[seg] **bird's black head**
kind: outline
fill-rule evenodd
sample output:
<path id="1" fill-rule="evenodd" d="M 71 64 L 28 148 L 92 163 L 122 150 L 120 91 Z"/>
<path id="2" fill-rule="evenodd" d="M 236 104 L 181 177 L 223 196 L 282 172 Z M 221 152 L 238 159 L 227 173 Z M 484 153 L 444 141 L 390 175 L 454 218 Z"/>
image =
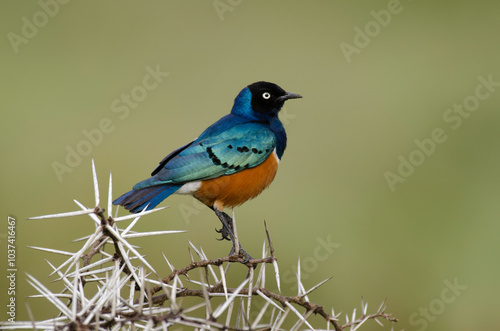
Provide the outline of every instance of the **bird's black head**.
<path id="1" fill-rule="evenodd" d="M 235 101 L 231 113 L 245 117 L 254 120 L 268 120 L 277 115 L 286 100 L 303 97 L 298 94 L 287 92 L 277 85 L 269 82 L 260 81 L 249 85 L 242 90 L 235 99 Z"/>
<path id="2" fill-rule="evenodd" d="M 276 115 L 283 106 L 284 102 L 289 99 L 302 98 L 302 96 L 298 94 L 287 92 L 277 85 L 273 83 L 263 81 L 259 81 L 247 86 L 251 93 L 251 106 L 254 112 L 269 115 Z"/>

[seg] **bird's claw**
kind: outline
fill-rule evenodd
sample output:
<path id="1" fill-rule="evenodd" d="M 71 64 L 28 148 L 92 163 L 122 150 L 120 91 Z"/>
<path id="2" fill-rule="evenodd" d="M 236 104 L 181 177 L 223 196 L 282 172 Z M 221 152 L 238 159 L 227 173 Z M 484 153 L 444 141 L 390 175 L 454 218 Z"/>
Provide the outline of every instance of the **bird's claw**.
<path id="1" fill-rule="evenodd" d="M 226 240 L 231 241 L 230 234 L 230 232 L 224 227 L 219 230 L 215 229 L 216 232 L 220 234 L 221 234 L 221 238 L 216 240 L 218 240 L 221 241 L 225 239 Z"/>
<path id="2" fill-rule="evenodd" d="M 239 252 L 238 256 L 243 257 L 244 259 L 243 264 L 247 263 L 253 259 L 241 246 L 241 244 L 235 240 L 232 224 L 232 218 L 224 212 L 214 209 L 214 211 L 220 220 L 223 225 L 221 229 L 219 230 L 216 229 L 216 232 L 221 234 L 222 238 L 218 240 L 226 239 L 231 241 L 233 245 L 231 250 L 229 256 L 235 255 L 236 249 L 234 248 L 239 247 Z"/>
<path id="3" fill-rule="evenodd" d="M 233 231 L 231 223 L 232 219 L 226 214 L 222 212 L 222 217 L 224 218 L 224 222 L 221 218 L 222 228 L 219 230 L 215 230 L 216 232 L 221 234 L 222 238 L 218 239 L 220 241 L 224 240 L 232 241 L 231 236 L 232 238 L 233 232 Z"/>
<path id="4" fill-rule="evenodd" d="M 244 250 L 240 245 L 238 257 L 239 256 L 244 258 L 243 263 L 244 264 L 248 263 L 251 260 L 253 260 L 253 257 Z M 229 254 L 229 256 L 235 255 L 235 251 L 234 246 L 233 246 Z"/>

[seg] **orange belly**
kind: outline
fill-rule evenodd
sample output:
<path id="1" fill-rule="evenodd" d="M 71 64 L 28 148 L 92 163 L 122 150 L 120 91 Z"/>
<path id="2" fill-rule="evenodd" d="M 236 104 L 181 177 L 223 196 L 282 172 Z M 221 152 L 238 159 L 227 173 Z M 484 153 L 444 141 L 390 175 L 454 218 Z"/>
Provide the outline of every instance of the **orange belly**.
<path id="1" fill-rule="evenodd" d="M 278 159 L 275 153 L 272 153 L 263 163 L 253 168 L 246 169 L 237 173 L 216 178 L 202 181 L 200 187 L 193 195 L 199 200 L 209 206 L 217 209 L 221 211 L 225 207 L 232 207 L 237 206 L 255 197 L 271 184 L 276 174 L 278 166 Z"/>

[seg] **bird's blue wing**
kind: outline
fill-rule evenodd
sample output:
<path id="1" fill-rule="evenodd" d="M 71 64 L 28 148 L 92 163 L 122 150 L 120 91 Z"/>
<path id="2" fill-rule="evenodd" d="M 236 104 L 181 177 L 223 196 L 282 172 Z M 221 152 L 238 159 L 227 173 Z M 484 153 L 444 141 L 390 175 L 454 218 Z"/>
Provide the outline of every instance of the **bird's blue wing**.
<path id="1" fill-rule="evenodd" d="M 178 149 L 165 158 L 157 169 L 153 172 L 154 176 L 136 185 L 135 189 L 167 183 L 175 184 L 214 178 L 224 175 L 234 174 L 245 169 L 254 167 L 260 164 L 272 153 L 276 146 L 276 135 L 264 124 L 254 122 L 238 123 L 226 130 L 213 132 L 209 134 L 203 134 L 195 141 Z"/>
<path id="2" fill-rule="evenodd" d="M 162 170 L 166 163 L 176 156 L 181 152 L 190 146 L 195 142 L 193 141 L 175 150 L 168 155 L 162 160 L 157 168 L 155 168 L 151 174 L 152 177 Z"/>

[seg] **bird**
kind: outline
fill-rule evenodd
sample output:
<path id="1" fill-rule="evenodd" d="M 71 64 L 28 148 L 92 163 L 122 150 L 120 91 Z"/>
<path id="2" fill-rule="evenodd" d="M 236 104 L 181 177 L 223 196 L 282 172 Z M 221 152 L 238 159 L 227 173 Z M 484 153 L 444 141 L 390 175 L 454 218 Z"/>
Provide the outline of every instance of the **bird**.
<path id="1" fill-rule="evenodd" d="M 173 151 L 160 161 L 158 166 L 153 170 L 150 177 L 134 185 L 132 190 L 113 201 L 113 205 L 120 205 L 132 213 L 136 213 L 152 209 L 172 194 L 181 194 L 190 195 L 203 203 L 215 212 L 222 224 L 222 228 L 216 231 L 222 234 L 222 239 L 232 240 L 233 245 L 230 255 L 240 251 L 248 260 L 252 257 L 242 249 L 240 243 L 235 241 L 232 224 L 232 218 L 224 212 L 224 208 L 234 208 L 257 196 L 272 183 L 275 177 L 279 164 L 287 145 L 287 136 L 283 125 L 278 116 L 285 102 L 290 99 L 303 98 L 300 94 L 286 91 L 276 84 L 264 81 L 258 81 L 243 88 L 236 97 L 230 113 L 220 119 L 203 131 L 199 137 Z"/>

